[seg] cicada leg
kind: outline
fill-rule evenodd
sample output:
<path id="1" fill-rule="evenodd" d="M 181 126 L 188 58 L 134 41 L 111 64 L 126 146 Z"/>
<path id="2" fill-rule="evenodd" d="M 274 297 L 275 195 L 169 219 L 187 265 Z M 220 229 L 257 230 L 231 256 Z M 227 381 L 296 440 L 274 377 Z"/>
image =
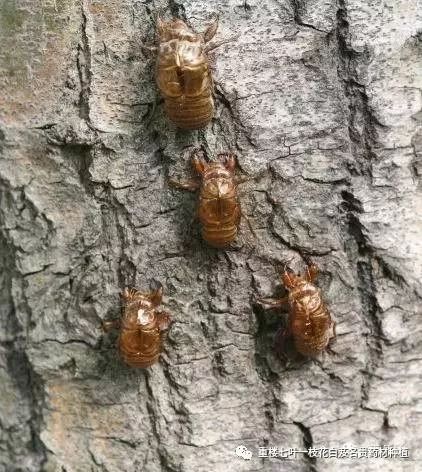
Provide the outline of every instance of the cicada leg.
<path id="1" fill-rule="evenodd" d="M 127 305 L 132 302 L 142 294 L 137 289 L 131 288 L 126 287 L 121 294 L 121 297 L 124 305 Z"/>
<path id="2" fill-rule="evenodd" d="M 314 264 L 310 264 L 312 265 L 308 265 L 306 269 L 306 280 L 312 283 L 316 280 L 318 273 L 319 272 L 317 266 Z"/>
<path id="3" fill-rule="evenodd" d="M 212 39 L 215 35 L 217 31 L 219 23 L 219 18 L 217 14 L 213 14 L 214 17 L 213 21 L 209 24 L 207 28 L 203 34 L 204 42 L 207 43 L 212 40 Z"/>
<path id="4" fill-rule="evenodd" d="M 163 288 L 161 284 L 160 285 L 159 287 L 158 287 L 149 294 L 148 297 L 154 306 L 159 306 L 157 305 L 161 304 L 163 295 Z"/>
<path id="5" fill-rule="evenodd" d="M 253 180 L 254 180 L 254 178 L 250 176 L 246 176 L 248 177 L 236 177 L 235 180 L 237 185 L 239 185 L 246 182 Z"/>
<path id="6" fill-rule="evenodd" d="M 241 35 L 236 35 L 229 38 L 223 39 L 219 41 L 213 43 L 209 43 L 205 46 L 204 51 L 206 53 L 208 53 L 213 50 L 223 45 L 237 40 L 240 36 Z"/>
<path id="7" fill-rule="evenodd" d="M 199 182 L 192 180 L 181 182 L 171 178 L 168 181 L 169 185 L 175 188 L 190 191 L 192 192 L 197 191 L 200 185 Z"/>
<path id="8" fill-rule="evenodd" d="M 167 331 L 170 326 L 172 320 L 170 314 L 165 311 L 156 311 L 157 316 L 157 320 L 160 331 Z"/>
<path id="9" fill-rule="evenodd" d="M 114 319 L 116 320 L 104 321 L 102 323 L 102 329 L 106 332 L 108 332 L 112 330 L 113 329 L 118 329 L 120 326 L 120 319 Z"/>
<path id="10" fill-rule="evenodd" d="M 218 154 L 217 158 L 229 171 L 234 172 L 236 168 L 237 164 L 237 160 L 236 155 L 230 152 L 224 152 L 226 153 L 222 153 Z"/>
<path id="11" fill-rule="evenodd" d="M 262 304 L 268 306 L 272 308 L 281 307 L 288 301 L 287 296 L 279 299 L 269 298 L 258 298 L 257 301 Z"/>

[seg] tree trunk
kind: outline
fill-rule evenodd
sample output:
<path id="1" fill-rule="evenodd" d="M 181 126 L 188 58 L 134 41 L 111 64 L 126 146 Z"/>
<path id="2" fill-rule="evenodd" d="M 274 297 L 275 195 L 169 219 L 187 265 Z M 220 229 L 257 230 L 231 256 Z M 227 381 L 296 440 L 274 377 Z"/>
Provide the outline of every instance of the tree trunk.
<path id="1" fill-rule="evenodd" d="M 422 372 L 421 107 L 422 6 L 418 0 L 281 0 L 181 1 L 5 0 L 0 4 L 1 70 L 0 187 L 1 262 L 0 295 L 0 471 L 216 472 L 235 471 L 413 471 L 422 470 Z M 186 18 L 201 32 L 214 12 L 221 14 L 217 40 L 239 34 L 236 40 L 215 50 L 216 116 L 209 127 L 192 133 L 176 130 L 164 116 L 162 104 L 156 105 L 153 59 L 143 53 L 140 45 L 153 42 L 156 13 L 162 7 L 164 16 Z M 187 146 L 202 146 L 210 159 L 226 150 L 237 153 L 240 171 L 254 178 L 242 185 L 241 204 L 257 236 L 253 236 L 244 218 L 236 245 L 227 251 L 207 248 L 193 219 L 197 196 L 168 188 L 168 177 L 183 178 L 191 172 Z M 274 333 L 286 323 L 286 312 L 261 308 L 255 298 L 282 293 L 278 267 L 287 260 L 295 270 L 304 270 L 304 255 L 309 255 L 322 271 L 317 283 L 337 324 L 337 337 L 330 351 L 315 360 L 279 359 L 273 351 Z M 120 291 L 127 286 L 145 290 L 157 281 L 164 286 L 164 305 L 174 318 L 160 362 L 147 370 L 131 369 L 120 362 L 115 348 L 116 334 L 103 334 L 100 322 L 120 315 Z M 395 446 L 409 449 L 410 458 L 321 458 L 300 452 L 292 459 L 258 457 L 272 451 L 257 448 L 338 448 L 343 447 Z M 237 446 L 245 445 L 254 456 L 247 461 L 234 454 Z"/>

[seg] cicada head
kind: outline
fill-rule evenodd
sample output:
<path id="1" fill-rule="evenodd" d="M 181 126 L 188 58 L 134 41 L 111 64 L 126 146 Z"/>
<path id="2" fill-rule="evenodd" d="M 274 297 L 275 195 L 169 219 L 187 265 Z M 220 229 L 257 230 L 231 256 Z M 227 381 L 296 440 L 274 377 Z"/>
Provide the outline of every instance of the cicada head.
<path id="1" fill-rule="evenodd" d="M 142 327 L 146 328 L 151 327 L 156 323 L 156 314 L 155 309 L 158 304 L 161 303 L 162 295 L 162 286 L 147 294 L 144 294 L 138 291 L 134 290 L 125 289 L 122 295 L 124 304 L 122 322 L 125 327 L 129 329 L 134 329 L 138 327 Z"/>
<path id="2" fill-rule="evenodd" d="M 175 39 L 195 42 L 201 37 L 192 30 L 183 20 L 177 19 L 173 19 L 168 21 L 164 21 L 159 17 L 157 20 L 157 30 L 159 42 L 166 42 Z"/>
<path id="3" fill-rule="evenodd" d="M 154 325 L 156 321 L 155 309 L 149 301 L 137 307 L 136 318 L 137 325 L 146 328 L 146 327 Z"/>
<path id="4" fill-rule="evenodd" d="M 230 153 L 222 153 L 218 155 L 218 159 L 225 168 L 231 172 L 234 172 L 237 164 L 236 156 L 234 154 Z"/>

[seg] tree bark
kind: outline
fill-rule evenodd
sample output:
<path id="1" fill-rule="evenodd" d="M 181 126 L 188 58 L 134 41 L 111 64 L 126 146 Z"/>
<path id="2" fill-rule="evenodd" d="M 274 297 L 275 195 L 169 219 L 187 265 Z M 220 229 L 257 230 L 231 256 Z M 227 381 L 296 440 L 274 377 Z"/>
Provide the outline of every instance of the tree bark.
<path id="1" fill-rule="evenodd" d="M 421 192 L 422 118 L 422 6 L 418 0 L 344 0 L 180 1 L 6 0 L 0 3 L 0 114 L 0 224 L 1 228 L 0 329 L 0 471 L 216 472 L 249 471 L 413 471 L 422 470 L 422 329 L 422 196 Z M 220 13 L 219 39 L 239 34 L 239 38 L 215 51 L 216 115 L 210 127 L 198 132 L 176 131 L 155 103 L 154 60 L 144 55 L 140 45 L 153 42 L 156 13 L 162 7 L 165 15 L 188 19 L 201 32 L 214 11 Z M 317 282 L 337 323 L 337 338 L 330 352 L 313 361 L 280 360 L 273 351 L 274 333 L 287 322 L 283 311 L 264 311 L 254 300 L 281 291 L 278 266 L 288 259 L 295 270 L 304 270 L 304 254 L 312 257 L 322 272 Z M 237 154 L 241 172 L 254 177 L 242 186 L 242 206 L 257 236 L 243 222 L 236 246 L 226 251 L 212 249 L 201 241 L 195 215 L 195 196 L 168 188 L 168 177 L 183 178 L 190 170 L 187 146 L 203 146 L 210 158 L 229 150 Z M 164 305 L 174 318 L 160 363 L 147 370 L 126 368 L 117 358 L 114 335 L 103 335 L 100 324 L 120 314 L 119 292 L 126 286 L 147 290 L 154 281 L 164 284 Z M 315 458 L 300 452 L 294 460 L 259 457 L 259 448 L 336 448 L 346 445 L 360 447 L 391 445 L 409 448 L 410 458 Z M 235 448 L 244 444 L 253 454 L 251 461 L 236 457 Z"/>

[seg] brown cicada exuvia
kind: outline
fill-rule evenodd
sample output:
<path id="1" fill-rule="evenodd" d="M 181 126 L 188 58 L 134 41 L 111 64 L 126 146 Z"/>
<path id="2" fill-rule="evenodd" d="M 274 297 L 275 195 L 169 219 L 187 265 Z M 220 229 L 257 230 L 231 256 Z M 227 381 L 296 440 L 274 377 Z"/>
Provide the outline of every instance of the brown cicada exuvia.
<path id="1" fill-rule="evenodd" d="M 183 129 L 197 129 L 205 127 L 210 121 L 214 115 L 213 82 L 208 56 L 209 52 L 222 44 L 232 41 L 233 38 L 211 43 L 211 39 L 215 36 L 218 26 L 218 20 L 217 16 L 207 28 L 204 33 L 196 33 L 187 23 L 180 19 L 174 19 L 167 21 L 158 16 L 157 21 L 156 33 L 158 38 L 158 47 L 148 47 L 144 46 L 144 50 L 156 51 L 157 55 L 156 72 L 157 85 L 164 100 L 165 111 L 170 120 Z"/>
<path id="2" fill-rule="evenodd" d="M 205 241 L 212 246 L 219 248 L 227 247 L 235 240 L 238 230 L 242 213 L 237 191 L 237 185 L 243 181 L 235 176 L 236 158 L 232 153 L 222 153 L 218 155 L 216 161 L 208 162 L 195 149 L 191 157 L 193 166 L 200 179 L 183 182 L 178 182 L 171 178 L 170 185 L 190 191 L 200 190 L 197 213 L 202 229 L 202 236 Z"/>
<path id="3" fill-rule="evenodd" d="M 285 267 L 281 277 L 284 285 L 288 291 L 288 295 L 279 299 L 257 299 L 260 303 L 272 307 L 280 307 L 287 303 L 289 314 L 287 326 L 284 330 L 279 330 L 276 336 L 276 347 L 278 352 L 283 353 L 284 343 L 287 337 L 292 337 L 297 351 L 301 354 L 308 357 L 315 357 L 326 349 L 331 339 L 335 337 L 335 324 L 321 295 L 320 289 L 313 285 L 318 273 L 318 267 L 312 262 L 307 267 L 305 276 L 299 275 Z"/>
<path id="4" fill-rule="evenodd" d="M 155 363 L 160 356 L 164 334 L 170 325 L 171 319 L 169 314 L 158 309 L 162 299 L 162 287 L 161 287 L 149 293 L 142 293 L 134 289 L 130 289 L 126 288 L 121 295 L 123 303 L 123 310 L 120 319 L 111 321 L 103 322 L 103 329 L 107 331 L 113 328 L 119 328 L 118 346 L 117 345 L 120 356 L 124 362 L 130 366 L 143 368 L 148 367 Z"/>

